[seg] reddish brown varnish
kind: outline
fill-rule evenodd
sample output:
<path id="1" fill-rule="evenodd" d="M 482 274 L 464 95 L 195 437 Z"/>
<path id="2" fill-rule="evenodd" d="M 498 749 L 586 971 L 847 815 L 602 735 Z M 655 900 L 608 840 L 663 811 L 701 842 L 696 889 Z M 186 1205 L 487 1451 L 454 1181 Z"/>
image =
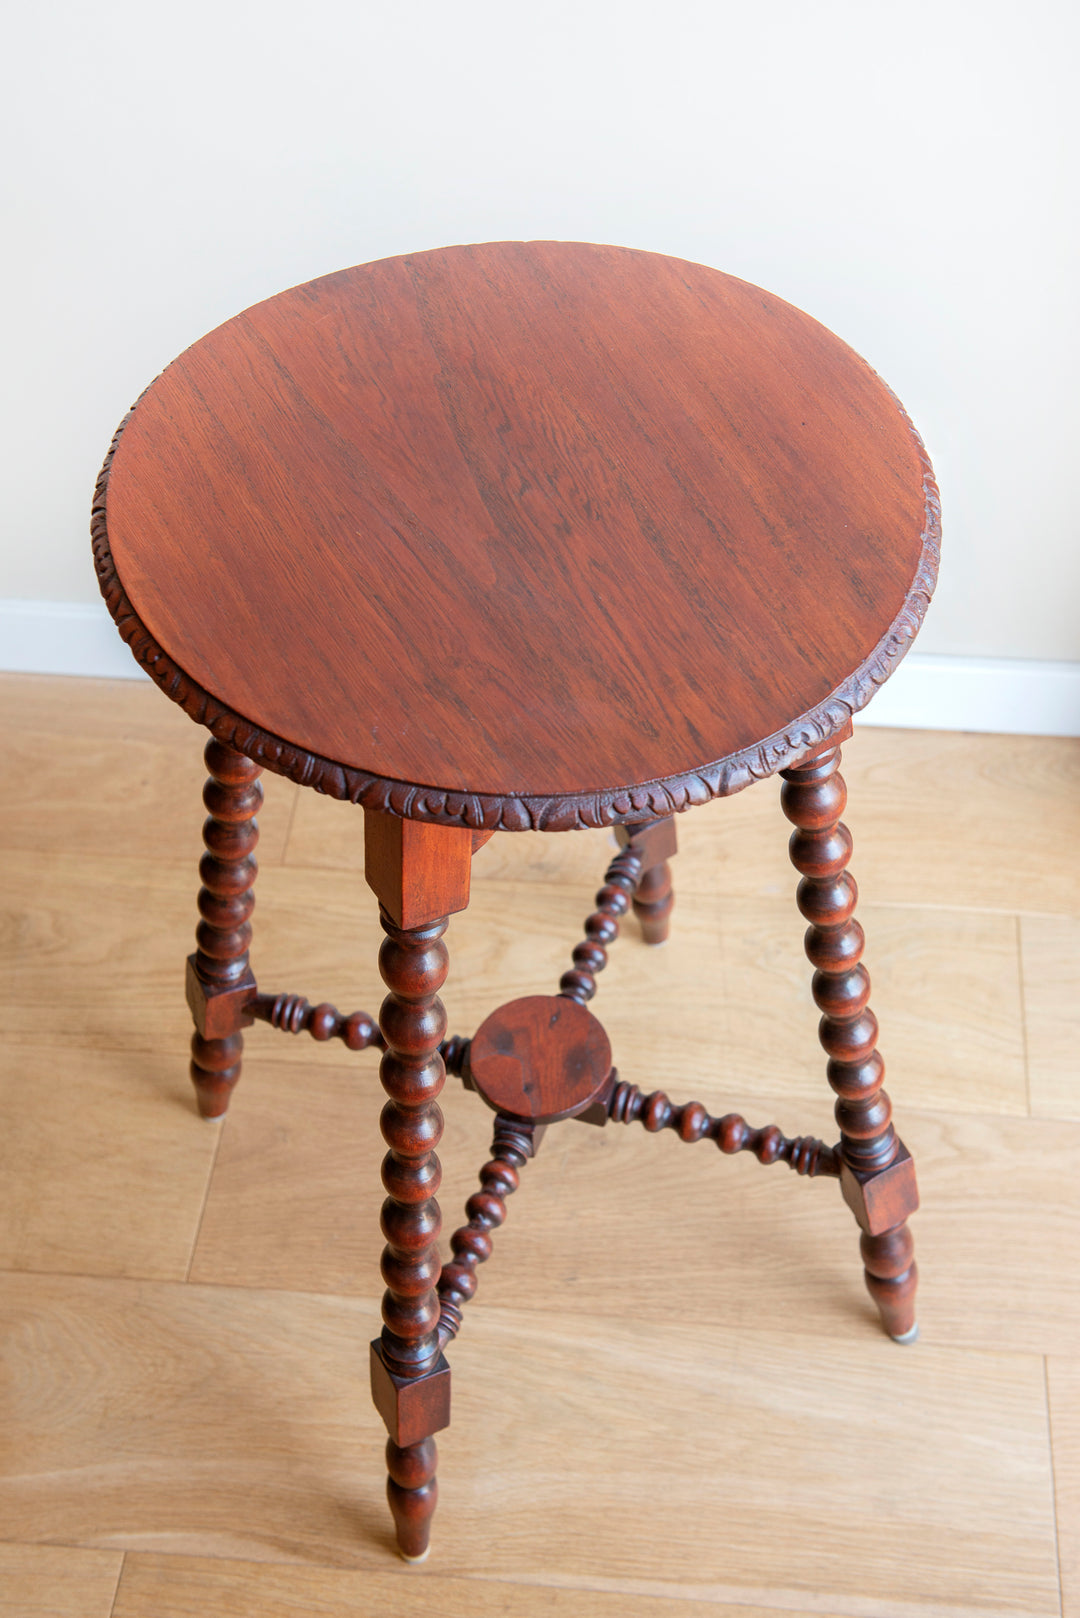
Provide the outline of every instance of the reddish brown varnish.
<path id="1" fill-rule="evenodd" d="M 339 1038 L 349 1050 L 358 1051 L 373 1045 L 381 1049 L 385 1048 L 385 1043 L 375 1021 L 366 1012 L 358 1011 L 343 1016 L 333 1005 L 324 1002 L 313 1006 L 304 996 L 296 994 L 256 994 L 246 1008 L 253 1018 L 294 1034 L 307 1031 L 318 1042 Z"/>
<path id="2" fill-rule="evenodd" d="M 446 1016 L 437 993 L 446 977 L 448 958 L 442 938 L 448 924 L 445 918 L 411 929 L 399 928 L 383 909 L 382 922 L 387 936 L 380 953 L 380 970 L 389 991 L 380 1013 L 380 1029 L 386 1048 L 379 1073 L 388 1097 L 380 1122 L 388 1148 L 381 1173 L 387 1196 L 381 1216 L 386 1245 L 381 1266 L 385 1283 L 381 1356 L 388 1371 L 405 1382 L 422 1379 L 436 1369 L 440 1354 L 438 1298 L 440 1211 L 435 1197 L 442 1174 L 435 1151 L 443 1129 L 438 1099 L 446 1074 L 438 1046 L 446 1031 Z M 388 1495 L 398 1527 L 399 1542 L 406 1556 L 417 1558 L 426 1551 L 437 1491 L 434 1481 L 435 1447 L 427 1436 L 390 1450 Z"/>
<path id="3" fill-rule="evenodd" d="M 218 1117 L 227 1110 L 231 1091 L 240 1077 L 243 1043 L 241 1029 L 253 1020 L 245 1008 L 256 987 L 248 963 L 257 864 L 254 853 L 258 838 L 256 814 L 262 802 L 261 771 L 251 761 L 218 741 L 211 740 L 205 748 L 205 761 L 210 774 L 202 795 L 209 814 L 202 832 L 207 851 L 199 865 L 202 886 L 198 895 L 197 951 L 188 961 L 188 997 L 196 1023 L 190 1068 L 200 1111 L 204 1117 Z"/>
<path id="4" fill-rule="evenodd" d="M 596 910 L 585 919 L 585 940 L 574 947 L 572 954 L 573 967 L 560 976 L 560 994 L 583 1005 L 594 997 L 597 988 L 596 975 L 607 966 L 609 947 L 619 935 L 621 918 L 626 914 L 641 879 L 643 861 L 639 850 L 630 843 L 612 860 L 605 873 L 604 884 L 595 896 Z"/>
<path id="5" fill-rule="evenodd" d="M 638 1086 L 618 1080 L 613 1087 L 608 1104 L 608 1114 L 612 1120 L 625 1123 L 640 1121 L 651 1134 L 670 1128 L 685 1142 L 691 1143 L 706 1139 L 713 1141 L 724 1154 L 731 1155 L 748 1150 L 763 1164 L 785 1162 L 800 1175 L 838 1176 L 841 1171 L 838 1153 L 815 1137 L 786 1137 L 776 1125 L 752 1128 L 740 1114 L 728 1114 L 715 1119 L 699 1101 L 674 1106 L 663 1091 L 643 1093 Z"/>
<path id="6" fill-rule="evenodd" d="M 799 909 L 810 924 L 805 935 L 805 950 L 815 969 L 811 990 L 821 1013 L 820 1040 L 829 1058 L 826 1075 L 838 1097 L 834 1113 L 840 1128 L 844 1194 L 863 1228 L 862 1249 L 867 1286 L 879 1308 L 886 1329 L 894 1338 L 909 1337 L 915 1329 L 916 1270 L 911 1237 L 904 1220 L 918 1205 L 913 1163 L 893 1131 L 890 1100 L 882 1087 L 885 1065 L 876 1047 L 878 1023 L 869 1006 L 870 978 L 861 961 L 865 939 L 854 913 L 858 889 L 846 868 L 851 854 L 851 835 L 840 819 L 846 802 L 846 787 L 839 773 L 840 747 L 829 747 L 797 768 L 783 771 L 782 808 L 796 828 L 790 839 L 790 858 L 802 876 L 797 895 Z"/>
<path id="7" fill-rule="evenodd" d="M 892 1128 L 855 907 L 837 742 L 916 632 L 937 570 L 937 497 L 922 447 L 892 395 L 860 359 L 811 319 L 758 289 L 681 260 L 581 244 L 507 243 L 421 254 L 344 271 L 260 304 L 196 344 L 150 387 L 114 444 L 94 497 L 93 535 L 101 589 L 132 651 L 167 693 L 212 730 L 197 953 L 188 961 L 199 1110 L 220 1115 L 239 1074 L 243 1029 L 253 1021 L 383 1052 L 383 1330 L 370 1351 L 373 1398 L 387 1426 L 388 1497 L 404 1555 L 425 1555 L 437 1493 L 435 1434 L 450 1422 L 450 1370 L 443 1355 L 545 1120 L 629 1121 L 838 1180 L 860 1227 L 867 1285 L 893 1337 L 913 1335 L 916 1273 L 906 1219 L 918 1204 L 912 1160 Z M 662 943 L 670 926 L 674 812 L 781 770 L 809 958 L 842 1140 L 834 1148 L 618 1081 L 604 1030 L 587 1009 L 621 920 L 632 905 L 647 943 Z M 365 807 L 366 878 L 381 903 L 385 997 L 378 1022 L 291 994 L 259 994 L 248 961 L 260 764 Z M 496 828 L 618 824 L 621 843 L 555 996 L 531 996 L 493 1011 L 474 1039 L 445 1039 L 446 918 L 468 905 L 471 858 Z M 448 1068 L 498 1110 L 492 1154 L 439 1272 L 439 1097 Z"/>
<path id="8" fill-rule="evenodd" d="M 677 851 L 677 835 L 674 817 L 669 815 L 662 819 L 616 828 L 616 838 L 633 848 L 640 857 L 642 873 L 632 899 L 633 910 L 640 924 L 644 941 L 651 945 L 658 945 L 666 941 L 669 936 L 674 899 L 672 876 L 669 860 Z"/>
<path id="9" fill-rule="evenodd" d="M 176 700 L 272 768 L 414 818 L 561 826 L 638 817 L 735 789 L 826 735 L 862 700 L 905 648 L 926 603 L 936 560 L 936 503 L 922 448 L 892 394 L 858 356 L 808 316 L 755 287 L 694 263 L 590 243 L 517 242 L 455 248 L 359 266 L 280 294 L 220 327 L 176 360 L 143 395 L 121 436 L 96 509 L 101 585 L 135 651 Z M 626 794 L 639 783 L 665 783 L 643 797 Z"/>
<path id="10" fill-rule="evenodd" d="M 518 1188 L 520 1168 L 534 1156 L 545 1131 L 543 1126 L 499 1116 L 496 1121 L 490 1159 L 480 1171 L 481 1188 L 470 1197 L 466 1205 L 467 1224 L 455 1231 L 451 1239 L 452 1259 L 443 1266 L 438 1287 L 441 1309 L 439 1328 L 440 1341 L 446 1343 L 456 1335 L 461 1325 L 463 1305 L 476 1294 L 478 1265 L 490 1257 L 492 1249 L 491 1233 L 504 1222 L 506 1198 Z"/>
<path id="11" fill-rule="evenodd" d="M 566 994 L 555 996 L 528 996 L 505 1004 L 487 1018 L 471 1042 L 468 1061 L 471 1084 L 495 1111 L 514 1121 L 543 1125 L 581 1114 L 606 1092 L 611 1071 L 611 1046 L 600 1022 L 579 1002 Z"/>

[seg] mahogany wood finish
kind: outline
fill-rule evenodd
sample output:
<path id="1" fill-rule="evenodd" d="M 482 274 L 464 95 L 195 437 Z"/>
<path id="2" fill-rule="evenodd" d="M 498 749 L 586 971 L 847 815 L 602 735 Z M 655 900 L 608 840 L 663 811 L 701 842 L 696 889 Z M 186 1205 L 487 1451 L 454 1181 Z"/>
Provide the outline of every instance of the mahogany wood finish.
<path id="1" fill-rule="evenodd" d="M 585 921 L 585 941 L 575 946 L 572 955 L 573 967 L 560 977 L 559 994 L 583 1005 L 594 997 L 596 990 L 596 976 L 607 964 L 607 947 L 618 937 L 621 917 L 630 909 L 631 897 L 637 888 L 642 872 L 642 854 L 629 843 L 610 863 L 604 877 L 604 884 L 595 896 L 596 909 Z"/>
<path id="2" fill-rule="evenodd" d="M 308 1032 L 316 1041 L 324 1042 L 334 1038 L 340 1039 L 350 1050 L 358 1051 L 374 1046 L 384 1050 L 385 1043 L 376 1023 L 366 1012 L 358 1011 L 345 1016 L 333 1006 L 325 1002 L 312 1006 L 305 997 L 293 994 L 256 994 L 245 1008 L 252 1018 L 294 1034 Z"/>
<path id="3" fill-rule="evenodd" d="M 811 990 L 822 1015 L 818 1033 L 828 1057 L 827 1077 L 838 1098 L 834 1112 L 841 1132 L 840 1153 L 844 1194 L 863 1229 L 862 1248 L 867 1285 L 891 1337 L 908 1340 L 916 1333 L 914 1306 L 917 1272 L 905 1219 L 918 1205 L 913 1163 L 892 1129 L 890 1100 L 883 1088 L 884 1063 L 876 1047 L 878 1023 L 869 1007 L 870 979 L 861 959 L 866 939 L 854 915 L 858 889 L 847 868 L 852 846 L 850 833 L 840 818 L 846 802 L 846 787 L 839 772 L 840 746 L 831 746 L 782 774 L 781 802 L 785 815 L 796 826 L 789 843 L 790 858 L 801 875 L 797 896 L 798 907 L 809 923 L 805 936 L 805 951 L 815 969 Z"/>
<path id="4" fill-rule="evenodd" d="M 429 1437 L 403 1448 L 388 1438 L 385 1451 L 388 1474 L 387 1498 L 395 1524 L 399 1549 L 406 1562 L 426 1561 L 430 1548 L 430 1526 L 437 1500 L 437 1448 L 433 1437 Z"/>
<path id="5" fill-rule="evenodd" d="M 197 1028 L 192 1039 L 191 1073 L 200 1113 L 210 1119 L 227 1111 L 231 1091 L 240 1077 L 243 1040 L 241 1029 L 253 1020 L 246 1006 L 257 988 L 248 963 L 257 864 L 254 853 L 259 833 L 255 816 L 262 802 L 259 766 L 223 743 L 211 739 L 204 752 L 209 776 L 202 796 L 209 815 L 202 830 L 206 850 L 199 867 L 202 884 L 198 897 L 197 951 L 188 961 L 188 997 Z"/>
<path id="6" fill-rule="evenodd" d="M 923 447 L 895 398 L 862 359 L 811 318 L 758 288 L 699 265 L 647 253 L 581 243 L 514 242 L 446 249 L 355 267 L 276 296 L 228 322 L 180 356 L 145 392 L 121 431 L 98 486 L 93 531 L 101 589 L 136 657 L 185 711 L 257 761 L 327 793 L 408 818 L 485 827 L 557 829 L 653 819 L 768 776 L 841 728 L 903 654 L 922 619 L 937 569 L 937 496 Z M 244 656 L 235 655 L 236 624 L 244 624 Z"/>
<path id="7" fill-rule="evenodd" d="M 841 1170 L 839 1153 L 814 1137 L 785 1137 L 776 1125 L 754 1129 L 737 1113 L 713 1119 L 701 1103 L 692 1102 L 676 1107 L 660 1090 L 646 1095 L 635 1085 L 618 1080 L 613 1089 L 609 1104 L 609 1116 L 614 1121 L 626 1123 L 640 1121 L 649 1132 L 671 1129 L 686 1143 L 710 1138 L 725 1155 L 750 1150 L 763 1165 L 783 1161 L 802 1176 L 840 1176 Z"/>
<path id="8" fill-rule="evenodd" d="M 422 1443 L 431 1434 L 449 1426 L 451 1375 L 446 1359 L 439 1354 L 429 1371 L 418 1377 L 402 1376 L 390 1369 L 383 1354 L 381 1339 L 375 1339 L 370 1346 L 370 1366 L 373 1401 L 385 1423 L 391 1440 L 401 1449 Z"/>
<path id="9" fill-rule="evenodd" d="M 495 1111 L 518 1123 L 547 1124 L 585 1113 L 607 1093 L 611 1071 L 611 1049 L 607 1035 L 595 1017 L 575 999 L 564 995 L 526 997 L 504 1004 L 487 1018 L 471 1041 L 467 1068 L 472 1086 Z"/>
<path id="10" fill-rule="evenodd" d="M 371 1346 L 371 1392 L 387 1426 L 388 1497 L 403 1555 L 424 1558 L 437 1498 L 435 1434 L 450 1422 L 450 1370 L 444 1356 L 520 1174 L 548 1121 L 635 1122 L 838 1181 L 860 1226 L 867 1285 L 892 1336 L 913 1336 L 916 1273 L 906 1219 L 918 1204 L 912 1161 L 891 1126 L 851 876 L 838 742 L 917 632 L 937 575 L 938 493 L 922 445 L 894 396 L 859 357 L 805 314 L 748 284 L 681 260 L 588 244 L 529 242 L 453 248 L 355 267 L 271 298 L 198 341 L 151 385 L 115 436 L 96 489 L 91 531 L 102 594 L 134 656 L 168 695 L 211 732 L 198 949 L 188 965 L 199 1109 L 220 1115 L 240 1072 L 242 1029 L 253 1022 L 383 1052 L 383 1332 Z M 676 813 L 780 771 L 791 846 L 841 1139 L 835 1148 L 618 1081 L 606 1033 L 587 1008 L 623 917 L 633 907 L 649 945 L 669 935 Z M 289 994 L 259 994 L 248 964 L 260 765 L 365 809 L 365 871 L 380 904 L 385 997 L 378 1021 Z M 528 996 L 497 1009 L 471 1039 L 446 1037 L 447 918 L 468 906 L 472 856 L 496 830 L 561 830 L 613 824 L 620 843 L 556 996 Z M 439 1269 L 440 1093 L 449 1070 L 497 1110 L 494 1143 L 445 1267 Z"/>
<path id="11" fill-rule="evenodd" d="M 384 908 L 380 916 L 386 936 L 380 952 L 379 969 L 389 991 L 380 1011 L 380 1028 L 386 1047 L 379 1073 L 388 1097 L 380 1125 L 388 1148 L 381 1173 L 387 1194 L 382 1213 L 382 1230 L 386 1240 L 381 1269 L 386 1288 L 383 1298 L 383 1331 L 375 1352 L 392 1379 L 412 1384 L 439 1369 L 439 1302 L 435 1287 L 440 1271 L 437 1243 L 442 1221 L 436 1195 L 442 1174 L 436 1152 L 444 1121 L 437 1101 L 446 1076 L 439 1046 L 446 1032 L 446 1017 L 438 992 L 446 977 L 449 957 L 442 941 L 448 923 L 445 916 L 411 928 L 399 927 Z M 400 1424 L 390 1429 L 395 1445 L 388 1489 L 403 1554 L 413 1559 L 425 1555 L 436 1498 L 434 1446 L 426 1447 L 434 1427 L 402 1441 Z M 463 834 L 472 852 L 468 833 L 449 833 L 443 828 L 423 828 L 440 836 L 445 845 Z"/>
<path id="12" fill-rule="evenodd" d="M 424 926 L 428 921 L 464 910 L 469 901 L 474 834 L 466 828 L 452 828 L 405 820 L 393 815 L 368 810 L 365 814 L 365 879 L 378 897 L 382 907 L 402 928 Z"/>
<path id="13" fill-rule="evenodd" d="M 471 1040 L 457 1035 L 448 1038 L 441 1043 L 439 1049 L 444 1061 L 445 1070 L 447 1074 L 465 1079 Z M 466 1081 L 466 1088 L 472 1088 L 471 1082 Z"/>
<path id="14" fill-rule="evenodd" d="M 674 817 L 668 816 L 660 820 L 629 827 L 616 827 L 617 839 L 626 846 L 631 846 L 642 856 L 642 874 L 632 899 L 633 910 L 639 921 L 645 943 L 656 946 L 666 941 L 670 932 L 670 919 L 674 901 L 671 869 L 668 861 L 677 851 L 677 838 Z"/>
<path id="15" fill-rule="evenodd" d="M 467 1224 L 455 1231 L 451 1238 L 452 1260 L 443 1266 L 438 1286 L 441 1309 L 439 1328 L 440 1341 L 444 1344 L 450 1341 L 460 1329 L 463 1305 L 474 1296 L 477 1284 L 476 1268 L 490 1257 L 492 1249 L 491 1232 L 502 1224 L 505 1218 L 505 1200 L 520 1186 L 519 1172 L 535 1154 L 544 1133 L 544 1126 L 499 1116 L 496 1120 L 490 1160 L 480 1171 L 481 1190 L 470 1197 L 466 1204 Z"/>
<path id="16" fill-rule="evenodd" d="M 674 903 L 672 876 L 669 864 L 665 861 L 644 872 L 632 899 L 632 907 L 640 924 L 644 941 L 655 947 L 665 942 L 670 935 L 670 918 Z"/>

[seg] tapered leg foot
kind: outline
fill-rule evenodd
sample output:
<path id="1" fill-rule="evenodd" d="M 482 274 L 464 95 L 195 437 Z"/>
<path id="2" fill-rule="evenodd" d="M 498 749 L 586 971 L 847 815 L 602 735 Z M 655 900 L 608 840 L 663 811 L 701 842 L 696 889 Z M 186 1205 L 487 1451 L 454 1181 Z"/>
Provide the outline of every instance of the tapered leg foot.
<path id="1" fill-rule="evenodd" d="M 639 922 L 645 943 L 654 946 L 664 943 L 669 937 L 674 899 L 671 868 L 668 862 L 678 851 L 674 815 L 648 822 L 616 827 L 616 837 L 622 846 L 631 848 L 641 858 L 641 872 L 632 897 L 633 910 Z"/>
<path id="2" fill-rule="evenodd" d="M 633 910 L 639 922 L 645 944 L 655 946 L 662 944 L 669 938 L 674 899 L 670 865 L 665 861 L 644 872 L 632 900 Z"/>
<path id="3" fill-rule="evenodd" d="M 915 1302 L 917 1283 L 917 1267 L 914 1261 L 912 1236 L 905 1223 L 876 1237 L 863 1231 L 860 1242 L 867 1288 L 879 1310 L 885 1331 L 897 1342 L 906 1344 L 916 1341 L 918 1328 L 915 1318 Z"/>
<path id="4" fill-rule="evenodd" d="M 431 1523 L 437 1502 L 438 1486 L 436 1477 L 437 1447 L 433 1437 L 401 1448 L 392 1439 L 386 1442 L 386 1461 L 388 1472 L 387 1497 L 395 1525 L 399 1551 L 406 1562 L 417 1563 L 426 1560 L 430 1549 Z"/>
<path id="5" fill-rule="evenodd" d="M 195 1088 L 198 1111 L 203 1118 L 214 1119 L 223 1115 L 227 1111 L 232 1090 L 240 1075 L 243 1038 L 239 1033 L 226 1038 L 209 1040 L 203 1039 L 197 1031 L 192 1037 L 190 1075 Z"/>

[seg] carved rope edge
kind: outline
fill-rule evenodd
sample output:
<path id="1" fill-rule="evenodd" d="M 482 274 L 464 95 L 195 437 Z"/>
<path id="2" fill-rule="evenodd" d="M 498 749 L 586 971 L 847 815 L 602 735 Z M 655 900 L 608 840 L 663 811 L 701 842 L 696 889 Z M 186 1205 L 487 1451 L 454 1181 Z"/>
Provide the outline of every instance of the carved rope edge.
<path id="1" fill-rule="evenodd" d="M 898 399 L 897 406 L 910 431 L 923 468 L 924 522 L 920 562 L 900 611 L 865 661 L 822 702 L 770 738 L 701 768 L 634 786 L 575 794 L 528 796 L 456 792 L 394 780 L 342 765 L 284 741 L 231 710 L 192 679 L 160 647 L 138 617 L 121 584 L 109 546 L 106 522 L 106 493 L 111 465 L 122 433 L 133 412 L 129 411 L 117 429 L 97 480 L 92 508 L 91 535 L 99 589 L 123 639 L 152 680 L 196 722 L 260 765 L 325 795 L 407 818 L 477 829 L 562 831 L 632 823 L 674 813 L 738 791 L 789 766 L 843 729 L 853 714 L 865 706 L 907 652 L 926 614 L 936 581 L 940 554 L 940 499 L 925 446 Z"/>

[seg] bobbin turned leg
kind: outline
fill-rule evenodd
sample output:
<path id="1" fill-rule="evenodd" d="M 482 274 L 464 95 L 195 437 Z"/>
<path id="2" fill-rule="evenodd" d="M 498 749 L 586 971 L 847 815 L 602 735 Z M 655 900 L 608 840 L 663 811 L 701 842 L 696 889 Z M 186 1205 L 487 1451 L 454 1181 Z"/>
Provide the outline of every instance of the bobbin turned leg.
<path id="1" fill-rule="evenodd" d="M 667 862 L 678 851 L 674 816 L 667 817 L 637 825 L 616 827 L 616 837 L 621 846 L 630 847 L 642 857 L 641 874 L 632 898 L 633 910 L 640 924 L 645 944 L 658 945 L 667 940 L 670 930 L 670 918 L 674 903 L 671 868 Z"/>
<path id="2" fill-rule="evenodd" d="M 202 884 L 198 897 L 197 951 L 187 961 L 187 997 L 195 1023 L 190 1070 L 201 1115 L 212 1119 L 224 1113 L 241 1070 L 242 1029 L 254 1020 L 244 1009 L 257 988 L 248 963 L 257 861 L 253 858 L 259 831 L 254 817 L 262 803 L 261 770 L 245 756 L 216 739 L 209 740 L 204 755 L 209 775 L 202 797 L 209 814 L 202 831 L 206 850 L 199 867 Z"/>
<path id="3" fill-rule="evenodd" d="M 446 1032 L 446 1016 L 437 992 L 446 978 L 448 958 L 443 939 L 449 914 L 467 907 L 473 837 L 468 830 L 427 825 L 367 810 L 365 816 L 366 879 L 380 899 L 381 923 L 387 935 L 380 952 L 380 971 L 389 992 L 380 1011 L 380 1027 L 387 1046 L 379 1072 L 388 1097 L 380 1122 L 388 1149 L 381 1173 L 387 1196 L 382 1209 L 384 1298 L 382 1335 L 371 1346 L 372 1393 L 387 1426 L 388 1497 L 401 1553 L 408 1561 L 422 1561 L 428 1553 L 431 1522 L 437 1499 L 435 1433 L 449 1424 L 450 1373 L 440 1347 L 438 1299 L 440 1210 L 435 1197 L 441 1173 L 435 1150 L 442 1133 L 442 1115 L 437 1101 L 446 1073 L 438 1047 Z"/>
<path id="4" fill-rule="evenodd" d="M 838 1098 L 835 1111 L 840 1130 L 841 1184 L 843 1193 L 862 1230 L 861 1245 L 867 1287 L 878 1307 L 887 1333 L 900 1342 L 913 1341 L 917 1333 L 914 1310 L 917 1275 L 907 1217 L 919 1206 L 913 1161 L 891 1126 L 891 1103 L 882 1086 L 885 1065 L 875 1046 L 879 1027 L 869 1006 L 870 978 L 861 961 L 865 936 L 854 915 L 858 887 L 846 869 L 853 841 L 841 819 L 847 792 L 839 771 L 840 747 L 833 742 L 795 768 L 782 771 L 781 801 L 785 815 L 797 827 L 790 839 L 790 857 L 802 876 L 798 889 L 798 907 L 810 924 L 805 935 L 805 951 L 814 967 L 813 996 L 823 1014 L 818 1031 L 828 1056 L 827 1077 Z"/>

